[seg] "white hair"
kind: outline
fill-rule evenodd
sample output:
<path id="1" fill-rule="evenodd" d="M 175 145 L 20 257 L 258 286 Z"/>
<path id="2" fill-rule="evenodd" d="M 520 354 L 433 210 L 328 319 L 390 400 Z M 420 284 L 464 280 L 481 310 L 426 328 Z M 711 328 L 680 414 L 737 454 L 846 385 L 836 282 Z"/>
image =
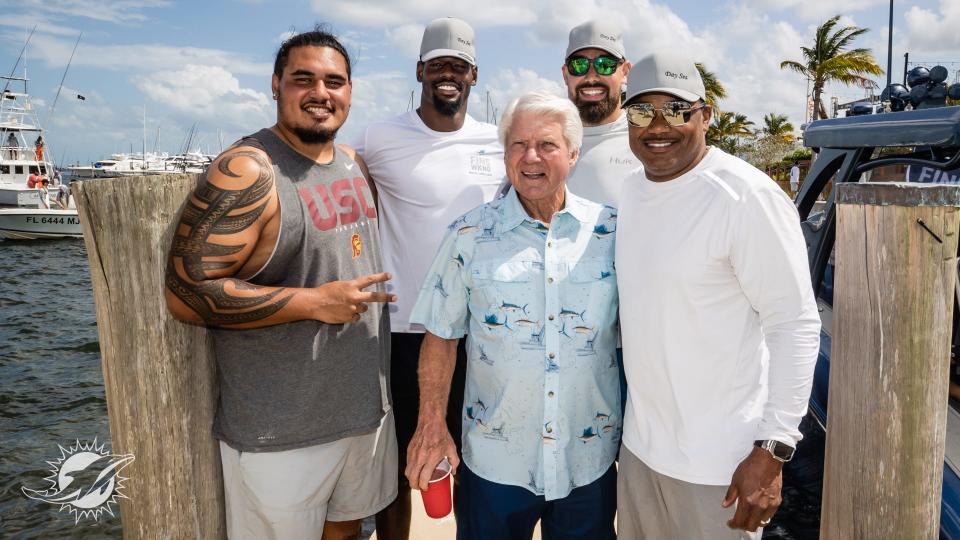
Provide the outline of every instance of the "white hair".
<path id="1" fill-rule="evenodd" d="M 508 134 L 511 128 L 516 114 L 520 112 L 529 112 L 541 116 L 558 116 L 562 118 L 563 136 L 571 152 L 577 152 L 581 147 L 583 135 L 583 128 L 578 109 L 569 99 L 560 97 L 541 91 L 534 91 L 523 95 L 511 101 L 502 114 L 498 130 L 499 140 L 506 149 Z"/>

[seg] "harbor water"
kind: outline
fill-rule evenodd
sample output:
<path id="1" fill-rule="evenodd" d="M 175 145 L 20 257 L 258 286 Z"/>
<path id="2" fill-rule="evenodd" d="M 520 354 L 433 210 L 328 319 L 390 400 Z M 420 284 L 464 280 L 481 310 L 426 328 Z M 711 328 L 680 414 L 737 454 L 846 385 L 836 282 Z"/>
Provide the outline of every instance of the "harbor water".
<path id="1" fill-rule="evenodd" d="M 25 497 L 21 487 L 44 490 L 52 486 L 45 478 L 51 474 L 51 466 L 46 462 L 61 459 L 60 445 L 68 450 L 78 443 L 106 443 L 106 449 L 111 448 L 92 292 L 84 243 L 79 238 L 30 242 L 0 241 L 0 539 L 49 538 L 121 538 L 119 509 L 112 504 L 113 516 L 106 513 L 93 520 L 88 518 L 77 521 L 74 515 L 59 506 Z"/>

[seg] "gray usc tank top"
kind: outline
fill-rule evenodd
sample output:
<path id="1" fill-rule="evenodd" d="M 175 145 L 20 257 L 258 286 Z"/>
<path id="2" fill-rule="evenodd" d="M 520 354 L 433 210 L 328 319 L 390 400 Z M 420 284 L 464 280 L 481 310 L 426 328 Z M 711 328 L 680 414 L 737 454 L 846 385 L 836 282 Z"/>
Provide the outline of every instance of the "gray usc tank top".
<path id="1" fill-rule="evenodd" d="M 213 429 L 215 436 L 240 451 L 278 451 L 314 445 L 374 431 L 389 407 L 388 385 L 390 333 L 387 305 L 373 303 L 358 323 L 338 325 L 312 321 L 302 321 L 255 329 L 237 330 L 213 329 L 220 393 Z M 242 140 L 243 144 L 264 149 L 272 162 L 280 205 L 281 227 L 274 253 L 260 272 L 248 281 L 259 285 L 310 288 L 335 280 L 347 280 L 382 271 L 377 215 L 370 188 L 357 164 L 338 148 L 330 164 L 318 164 L 295 151 L 271 131 L 266 128 Z"/>

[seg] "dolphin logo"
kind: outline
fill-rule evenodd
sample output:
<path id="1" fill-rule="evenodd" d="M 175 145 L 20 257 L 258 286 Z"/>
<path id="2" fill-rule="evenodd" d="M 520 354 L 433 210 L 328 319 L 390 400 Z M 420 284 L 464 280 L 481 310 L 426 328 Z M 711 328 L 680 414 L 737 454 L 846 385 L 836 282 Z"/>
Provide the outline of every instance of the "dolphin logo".
<path id="1" fill-rule="evenodd" d="M 104 511 L 113 515 L 111 507 L 118 497 L 125 497 L 120 491 L 125 478 L 119 475 L 120 471 L 135 459 L 132 454 L 117 455 L 104 451 L 104 445 L 97 446 L 96 441 L 84 446 L 78 440 L 76 446 L 66 449 L 61 446 L 61 458 L 55 461 L 47 462 L 52 466 L 51 475 L 45 478 L 52 485 L 47 489 L 33 489 L 21 485 L 21 490 L 26 497 L 52 504 L 57 504 L 75 515 L 76 522 L 85 517 L 98 518 Z M 82 480 L 93 476 L 96 471 L 96 477 L 92 480 Z"/>

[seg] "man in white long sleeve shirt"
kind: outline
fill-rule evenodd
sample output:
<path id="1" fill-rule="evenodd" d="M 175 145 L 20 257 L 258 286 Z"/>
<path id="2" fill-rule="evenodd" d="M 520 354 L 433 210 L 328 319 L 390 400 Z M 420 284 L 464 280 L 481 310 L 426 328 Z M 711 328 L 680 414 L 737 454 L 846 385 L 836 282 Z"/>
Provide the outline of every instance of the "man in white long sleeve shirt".
<path id="1" fill-rule="evenodd" d="M 797 427 L 806 410 L 819 342 L 820 322 L 808 272 L 806 253 L 797 212 L 787 196 L 769 177 L 740 159 L 706 145 L 705 135 L 711 116 L 701 79 L 692 59 L 656 53 L 637 62 L 631 71 L 625 108 L 630 126 L 630 147 L 645 168 L 626 179 L 620 202 L 616 255 L 625 369 L 629 389 L 618 480 L 618 531 L 626 538 L 757 538 L 780 504 L 781 470 L 801 437 Z"/>

